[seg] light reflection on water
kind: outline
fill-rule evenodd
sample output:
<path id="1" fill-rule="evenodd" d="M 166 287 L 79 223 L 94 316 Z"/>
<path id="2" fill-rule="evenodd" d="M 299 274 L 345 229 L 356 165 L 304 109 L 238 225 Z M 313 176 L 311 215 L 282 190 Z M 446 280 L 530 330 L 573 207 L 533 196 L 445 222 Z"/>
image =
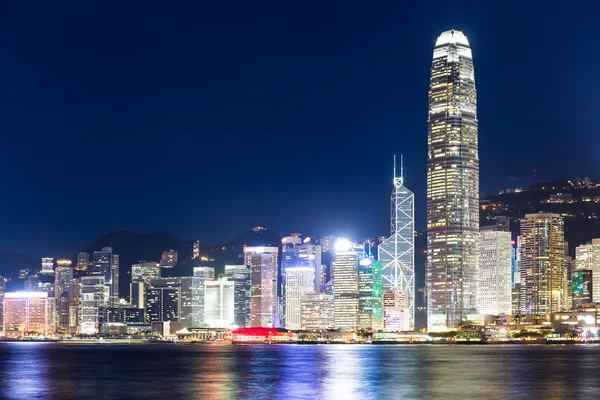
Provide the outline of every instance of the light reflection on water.
<path id="1" fill-rule="evenodd" d="M 600 346 L 481 346 L 307 345 L 247 346 L 207 345 L 73 345 L 30 343 L 1 343 L 0 348 L 0 399 L 110 399 L 114 398 L 143 399 L 163 398 L 170 400 L 181 398 L 192 399 L 393 399 L 402 398 L 445 399 L 474 398 L 497 399 L 523 399 L 598 398 L 600 383 L 596 378 L 600 367 Z"/>

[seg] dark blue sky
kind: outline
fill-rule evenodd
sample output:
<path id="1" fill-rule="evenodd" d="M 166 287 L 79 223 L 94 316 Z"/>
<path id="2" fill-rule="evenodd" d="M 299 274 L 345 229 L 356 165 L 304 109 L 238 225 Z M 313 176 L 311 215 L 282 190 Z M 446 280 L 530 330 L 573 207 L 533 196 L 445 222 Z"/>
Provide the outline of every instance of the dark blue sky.
<path id="1" fill-rule="evenodd" d="M 0 117 L 2 186 L 0 200 L 0 252 L 25 252 L 33 256 L 71 254 L 99 235 L 123 228 L 142 232 L 165 230 L 184 238 L 217 244 L 259 223 L 282 234 L 292 231 L 370 236 L 388 233 L 392 153 L 405 153 L 406 184 L 416 192 L 417 226 L 424 227 L 428 80 L 434 42 L 441 31 L 453 28 L 465 31 L 473 49 L 478 99 L 482 191 L 528 183 L 535 167 L 540 180 L 586 175 L 600 178 L 598 117 L 600 110 L 598 6 L 559 2 L 328 2 L 302 3 L 276 2 L 72 2 L 4 2 L 0 9 Z"/>

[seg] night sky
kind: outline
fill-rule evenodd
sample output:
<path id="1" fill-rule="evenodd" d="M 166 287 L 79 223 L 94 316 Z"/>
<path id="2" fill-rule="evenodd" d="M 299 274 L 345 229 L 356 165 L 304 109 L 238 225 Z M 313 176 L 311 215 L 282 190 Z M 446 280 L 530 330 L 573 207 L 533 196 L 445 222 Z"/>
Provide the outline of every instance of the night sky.
<path id="1" fill-rule="evenodd" d="M 478 100 L 482 192 L 530 184 L 532 168 L 537 168 L 539 181 L 584 176 L 600 178 L 598 117 L 600 110 L 598 5 L 575 2 L 385 2 L 199 2 L 23 2 L 4 2 L 0 9 L 0 126 L 1 138 L 0 252 L 24 252 L 34 257 L 70 255 L 100 235 L 122 229 L 144 232 L 165 230 L 183 238 L 218 244 L 258 224 L 282 234 L 295 231 L 318 235 L 332 233 L 360 237 L 388 234 L 392 155 L 405 153 L 405 184 L 416 193 L 417 228 L 424 228 L 427 136 L 427 90 L 434 42 L 442 31 L 454 28 L 465 32 L 473 49 Z"/>

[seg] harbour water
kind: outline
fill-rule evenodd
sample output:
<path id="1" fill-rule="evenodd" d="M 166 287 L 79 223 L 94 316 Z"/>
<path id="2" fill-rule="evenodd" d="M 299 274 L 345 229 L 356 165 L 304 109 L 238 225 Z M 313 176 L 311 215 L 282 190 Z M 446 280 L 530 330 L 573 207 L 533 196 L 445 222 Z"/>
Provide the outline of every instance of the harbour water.
<path id="1" fill-rule="evenodd" d="M 0 399 L 294 399 L 578 399 L 596 399 L 600 397 L 600 345 L 503 345 L 473 346 L 447 345 L 237 345 L 119 344 L 0 343 Z"/>

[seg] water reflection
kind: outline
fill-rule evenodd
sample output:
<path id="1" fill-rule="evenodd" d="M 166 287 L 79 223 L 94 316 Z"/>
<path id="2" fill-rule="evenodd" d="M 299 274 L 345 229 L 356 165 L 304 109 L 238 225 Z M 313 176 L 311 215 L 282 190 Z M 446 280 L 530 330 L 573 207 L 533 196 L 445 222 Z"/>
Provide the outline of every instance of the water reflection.
<path id="1" fill-rule="evenodd" d="M 432 399 L 477 398 L 493 399 L 568 398 L 595 398 L 600 391 L 600 383 L 595 378 L 600 366 L 600 346 L 477 346 L 317 345 L 232 346 L 222 345 L 74 345 L 23 343 L 1 343 L 0 348 L 0 399 L 104 399 L 111 398 L 142 399 L 161 398 L 172 400 L 180 398 L 193 399 L 365 399 L 388 398 Z"/>

